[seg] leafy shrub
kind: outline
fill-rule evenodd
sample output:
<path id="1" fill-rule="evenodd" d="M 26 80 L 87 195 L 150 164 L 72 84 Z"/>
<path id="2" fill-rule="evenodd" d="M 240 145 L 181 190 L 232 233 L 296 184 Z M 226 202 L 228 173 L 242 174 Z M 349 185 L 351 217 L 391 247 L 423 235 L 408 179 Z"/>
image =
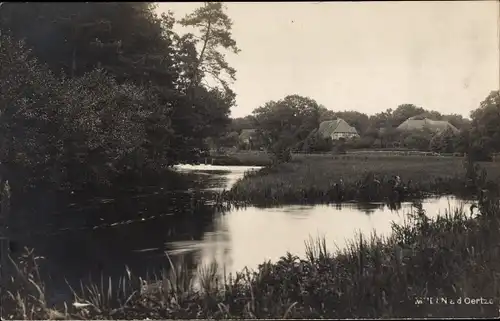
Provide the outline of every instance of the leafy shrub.
<path id="1" fill-rule="evenodd" d="M 39 184 L 47 184 L 63 187 L 74 187 L 89 184 L 106 184 L 125 170 L 134 168 L 139 169 L 157 165 L 152 163 L 161 160 L 168 166 L 168 157 L 156 157 L 150 151 L 152 146 L 150 133 L 154 133 L 154 127 L 162 121 L 164 132 L 168 130 L 169 123 L 155 117 L 159 115 L 168 115 L 168 109 L 159 105 L 151 93 L 127 83 L 119 84 L 110 76 L 100 70 L 96 70 L 77 78 L 56 78 L 47 68 L 36 61 L 21 42 L 17 42 L 7 36 L 2 36 L 0 51 L 0 79 L 8 80 L 0 83 L 0 109 L 3 117 L 0 122 L 1 148 L 1 159 L 13 181 L 13 186 L 22 187 Z"/>

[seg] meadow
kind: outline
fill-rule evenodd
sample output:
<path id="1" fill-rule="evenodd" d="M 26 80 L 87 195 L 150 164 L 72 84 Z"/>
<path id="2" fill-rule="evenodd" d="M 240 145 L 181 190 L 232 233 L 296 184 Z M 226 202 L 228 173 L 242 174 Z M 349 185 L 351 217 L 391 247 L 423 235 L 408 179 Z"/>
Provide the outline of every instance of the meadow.
<path id="1" fill-rule="evenodd" d="M 202 158 L 200 162 L 207 162 L 208 164 L 224 166 L 266 166 L 271 165 L 272 161 L 270 156 L 268 153 L 261 151 L 229 151 L 220 156 L 216 154 L 206 158 Z"/>
<path id="2" fill-rule="evenodd" d="M 343 201 L 396 201 L 409 200 L 431 194 L 456 194 L 464 197 L 471 196 L 476 186 L 486 184 L 486 174 L 491 182 L 497 182 L 500 177 L 500 164 L 494 162 L 472 163 L 461 157 L 441 157 L 427 156 L 355 155 L 313 154 L 311 155 L 294 155 L 291 162 L 266 167 L 256 172 L 250 173 L 236 183 L 228 193 L 230 199 L 234 202 L 248 203 L 259 206 L 268 206 L 285 204 L 320 203 Z M 400 176 L 401 182 L 397 191 L 394 188 L 396 176 Z"/>
<path id="3" fill-rule="evenodd" d="M 110 280 L 104 278 L 94 283 L 83 283 L 80 289 L 74 289 L 74 300 L 57 307 L 47 305 L 45 288 L 37 272 L 40 259 L 30 251 L 11 265 L 15 268 L 11 278 L 4 280 L 5 291 L 2 291 L 2 315 L 4 319 L 114 319 L 277 318 L 356 318 L 427 317 L 497 317 L 500 294 L 500 236 L 497 231 L 500 226 L 500 207 L 497 198 L 486 198 L 479 203 L 479 214 L 470 215 L 468 210 L 461 208 L 449 209 L 447 215 L 430 220 L 417 202 L 409 220 L 403 225 L 393 225 L 393 235 L 384 239 L 373 235 L 368 239 L 361 235 L 346 249 L 332 253 L 324 239 L 306 241 L 307 255 L 303 259 L 288 253 L 275 263 L 265 262 L 255 271 L 245 270 L 233 276 L 219 277 L 218 268 L 215 264 L 199 270 L 197 275 L 201 288 L 194 288 L 193 276 L 187 268 L 171 265 L 171 270 L 151 279 L 143 280 L 127 270 L 117 287 L 113 287 Z"/>

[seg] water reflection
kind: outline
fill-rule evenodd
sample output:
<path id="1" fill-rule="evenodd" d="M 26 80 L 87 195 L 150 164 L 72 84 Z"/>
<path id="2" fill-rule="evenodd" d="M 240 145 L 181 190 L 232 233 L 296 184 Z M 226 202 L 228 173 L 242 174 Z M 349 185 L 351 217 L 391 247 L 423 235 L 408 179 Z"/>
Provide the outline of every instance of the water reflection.
<path id="1" fill-rule="evenodd" d="M 251 207 L 226 213 L 218 213 L 215 218 L 214 231 L 205 234 L 204 238 L 198 246 L 196 250 L 202 249 L 201 262 L 206 265 L 215 260 L 229 272 L 239 271 L 245 267 L 255 268 L 265 260 L 276 261 L 288 251 L 301 256 L 305 255 L 305 241 L 311 237 L 324 236 L 332 249 L 345 247 L 347 243 L 353 240 L 356 234 L 360 232 L 368 236 L 374 231 L 381 236 L 388 236 L 391 232 L 391 222 L 402 223 L 407 219 L 406 214 L 414 210 L 411 203 L 400 204 L 400 209 L 396 211 L 389 210 L 389 206 L 382 204 L 357 204 L 301 206 L 290 206 L 266 209 Z M 423 204 L 423 208 L 431 218 L 444 213 L 446 209 L 462 206 L 466 203 L 451 196 L 426 200 Z"/>
<path id="2" fill-rule="evenodd" d="M 187 173 L 210 174 L 206 176 L 207 187 L 208 189 L 220 191 L 226 189 L 226 190 L 230 189 L 233 184 L 244 175 L 245 172 L 253 171 L 261 168 L 257 166 L 228 166 L 206 165 L 180 165 L 175 168 L 180 172 Z"/>
<path id="3" fill-rule="evenodd" d="M 140 186 L 133 190 L 99 198 L 59 201 L 53 212 L 49 213 L 46 206 L 43 213 L 36 212 L 37 203 L 32 203 L 29 222 L 36 222 L 27 226 L 27 219 L 12 225 L 15 237 L 23 245 L 36 248 L 36 254 L 46 256 L 45 272 L 53 277 L 48 286 L 58 290 L 67 289 L 64 277 L 73 285 L 90 274 L 95 281 L 102 276 L 123 276 L 126 264 L 136 275 L 145 276 L 169 265 L 164 252 L 169 254 L 175 264 L 185 264 L 194 270 L 202 264 L 208 264 L 215 260 L 229 272 L 239 271 L 246 266 L 254 268 L 265 260 L 277 260 L 288 251 L 300 255 L 304 254 L 304 242 L 311 236 L 324 236 L 332 246 L 343 247 L 359 231 L 368 234 L 374 230 L 381 236 L 390 232 L 391 221 L 401 223 L 412 204 L 403 204 L 399 210 L 393 211 L 383 204 L 344 204 L 308 206 L 287 206 L 279 208 L 247 208 L 218 214 L 213 207 L 207 205 L 217 191 L 228 188 L 247 171 L 256 168 L 209 166 L 180 166 L 176 169 L 184 175 L 182 180 L 169 186 Z M 422 205 L 431 217 L 448 207 L 457 205 L 461 202 L 451 198 L 427 199 Z"/>
<path id="4" fill-rule="evenodd" d="M 72 285 L 78 285 L 79 279 L 88 279 L 99 280 L 101 275 L 118 277 L 124 275 L 126 265 L 137 275 L 143 276 L 157 272 L 169 264 L 165 257 L 165 251 L 174 250 L 181 244 L 187 251 L 179 260 L 194 270 L 199 263 L 195 249 L 189 245 L 202 242 L 207 231 L 212 231 L 215 213 L 215 209 L 204 204 L 205 200 L 212 200 L 214 191 L 210 191 L 201 175 L 189 175 L 188 183 L 172 184 L 173 188 L 143 186 L 134 191 L 121 191 L 112 198 L 108 197 L 75 200 L 65 203 L 61 202 L 50 211 L 39 212 L 35 203 L 18 209 L 19 215 L 9 222 L 11 238 L 23 246 L 35 248 L 37 254 L 46 258 L 41 271 L 46 277 L 48 289 L 54 289 L 63 297 L 69 295 L 65 279 Z M 183 190 L 178 190 L 176 186 L 182 186 Z M 39 199 L 47 201 L 48 197 Z"/>

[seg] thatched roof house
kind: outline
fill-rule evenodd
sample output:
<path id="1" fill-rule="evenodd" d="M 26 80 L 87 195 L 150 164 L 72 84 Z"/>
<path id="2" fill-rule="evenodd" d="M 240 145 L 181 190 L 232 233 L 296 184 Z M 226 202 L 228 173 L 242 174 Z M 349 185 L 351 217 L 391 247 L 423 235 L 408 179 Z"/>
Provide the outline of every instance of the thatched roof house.
<path id="1" fill-rule="evenodd" d="M 447 121 L 432 120 L 428 118 L 415 116 L 409 118 L 397 127 L 398 130 L 406 131 L 410 131 L 427 129 L 435 133 L 443 132 L 449 130 L 451 130 L 454 134 L 458 134 L 460 132 L 457 128 Z"/>
<path id="2" fill-rule="evenodd" d="M 338 140 L 340 138 L 347 138 L 360 137 L 356 129 L 348 124 L 347 122 L 340 118 L 339 119 L 326 121 L 321 122 L 318 129 L 318 133 L 320 137 L 327 138 L 329 137 L 334 140 Z"/>

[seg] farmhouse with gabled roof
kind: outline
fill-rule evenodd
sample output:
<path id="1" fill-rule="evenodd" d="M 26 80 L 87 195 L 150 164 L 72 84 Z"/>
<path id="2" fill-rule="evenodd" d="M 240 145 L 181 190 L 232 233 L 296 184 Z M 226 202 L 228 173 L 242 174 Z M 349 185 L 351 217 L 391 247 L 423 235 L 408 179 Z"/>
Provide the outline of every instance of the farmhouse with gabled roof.
<path id="1" fill-rule="evenodd" d="M 346 138 L 344 139 L 359 137 L 359 135 L 356 129 L 348 124 L 346 121 L 340 118 L 335 119 L 337 120 L 330 120 L 321 122 L 319 126 L 318 133 L 321 137 L 326 138 L 330 138 L 333 140 L 337 140 L 341 138 Z"/>

